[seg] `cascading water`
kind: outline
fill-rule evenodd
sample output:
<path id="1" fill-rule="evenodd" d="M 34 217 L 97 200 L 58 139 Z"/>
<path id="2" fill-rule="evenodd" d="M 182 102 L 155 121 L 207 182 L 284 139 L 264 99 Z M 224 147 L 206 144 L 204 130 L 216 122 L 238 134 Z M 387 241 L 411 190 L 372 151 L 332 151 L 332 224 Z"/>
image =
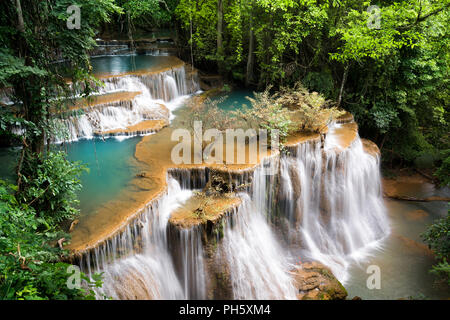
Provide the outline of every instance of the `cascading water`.
<path id="1" fill-rule="evenodd" d="M 226 257 L 226 262 L 229 266 L 234 299 L 296 299 L 296 292 L 289 272 L 290 266 L 287 260 L 287 251 L 282 248 L 268 222 L 271 213 L 272 205 L 273 185 L 275 176 L 268 173 L 267 165 L 275 165 L 279 162 L 273 157 L 268 159 L 266 163 L 257 168 L 253 175 L 251 197 L 247 194 L 241 193 L 242 203 L 226 225 L 223 242 L 218 253 Z"/>
<path id="2" fill-rule="evenodd" d="M 205 269 L 203 255 L 203 248 L 201 240 L 201 234 L 197 227 L 192 227 L 194 228 L 181 230 L 180 248 L 181 266 L 182 271 L 181 278 L 183 279 L 184 297 L 187 299 L 206 299 L 206 282 Z"/>
<path id="3" fill-rule="evenodd" d="M 84 261 L 80 264 L 90 275 L 95 272 L 103 272 L 103 287 L 96 292 L 98 297 L 111 297 L 115 299 L 181 299 L 186 298 L 184 288 L 177 275 L 168 247 L 167 225 L 171 212 L 183 203 L 191 196 L 192 192 L 188 190 L 182 190 L 178 182 L 171 177 L 168 181 L 168 192 L 156 204 L 147 208 L 140 218 L 135 221 L 132 229 L 129 229 L 121 235 L 114 237 L 111 244 L 107 243 L 100 250 L 96 249 L 93 260 L 88 256 L 90 261 Z M 129 252 L 123 257 L 117 257 L 117 252 Z M 136 232 L 130 232 L 136 228 L 142 229 L 136 238 Z M 136 252 L 136 245 L 140 247 Z"/>
<path id="4" fill-rule="evenodd" d="M 262 213 L 258 209 L 248 195 L 242 194 L 243 202 L 238 209 L 233 218 L 233 222 L 226 225 L 223 242 L 219 252 L 225 256 L 229 268 L 234 299 L 295 299 L 296 293 L 289 271 L 289 265 L 286 258 L 286 253 L 278 243 L 273 232 Z"/>
<path id="5" fill-rule="evenodd" d="M 286 156 L 281 159 L 281 194 L 288 206 L 285 207 L 287 217 L 294 224 L 294 232 L 300 236 L 305 257 L 312 260 L 317 260 L 330 267 L 338 279 L 344 283 L 349 277 L 347 270 L 351 263 L 360 261 L 369 254 L 371 248 L 379 247 L 382 239 L 389 234 L 390 229 L 382 198 L 379 168 L 379 159 L 365 152 L 361 141 L 358 136 L 347 149 L 341 151 L 331 128 L 322 151 L 320 142 L 309 142 L 298 145 L 295 157 Z"/>
<path id="6" fill-rule="evenodd" d="M 82 137 L 87 138 L 91 138 L 98 132 L 105 132 L 109 130 L 119 129 L 123 129 L 147 119 L 159 119 L 164 118 L 164 114 L 158 105 L 149 100 L 145 105 L 139 100 L 143 98 L 138 96 L 132 101 L 123 101 L 114 103 L 110 103 L 104 106 L 98 106 L 85 109 L 84 114 L 77 116 L 71 116 L 63 121 L 68 130 L 68 140 L 72 141 Z"/>
<path id="7" fill-rule="evenodd" d="M 103 80 L 105 84 L 105 87 L 101 88 L 99 92 L 102 93 L 112 92 L 120 90 L 131 91 L 141 91 L 145 87 L 152 99 L 168 102 L 176 98 L 180 95 L 187 95 L 190 91 L 186 82 L 186 75 L 184 66 L 180 66 L 163 72 L 138 75 L 128 75 L 117 77 L 111 77 Z"/>
<path id="8" fill-rule="evenodd" d="M 227 284 L 231 289 L 231 296 L 236 299 L 295 299 L 297 291 L 291 272 L 293 265 L 289 263 L 292 255 L 300 244 L 301 259 L 319 261 L 331 268 L 336 277 L 343 283 L 348 279 L 348 269 L 351 263 L 360 261 L 369 254 L 372 248 L 379 247 L 382 239 L 389 233 L 389 226 L 382 199 L 378 157 L 366 153 L 357 134 L 350 145 L 343 149 L 335 131 L 340 125 L 332 125 L 323 144 L 320 138 L 299 144 L 288 153 L 267 157 L 255 170 L 229 174 L 230 181 L 235 181 L 239 185 L 251 185 L 246 192 L 240 194 L 241 204 L 223 219 L 223 237 L 217 238 L 217 250 L 212 257 L 204 250 L 202 242 L 205 230 L 196 225 L 188 229 L 181 229 L 168 223 L 171 213 L 192 195 L 192 189 L 204 188 L 210 178 L 209 169 L 171 169 L 167 194 L 146 208 L 139 218 L 129 225 L 124 232 L 85 254 L 81 264 L 88 274 L 103 272 L 104 286 L 96 292 L 99 297 L 104 296 L 120 299 L 205 299 L 211 296 L 211 280 L 216 276 L 210 264 L 223 266 L 229 276 Z M 282 246 L 275 230 L 286 227 L 283 221 L 287 221 L 289 249 Z"/>
<path id="9" fill-rule="evenodd" d="M 71 116 L 61 121 L 68 130 L 68 136 L 65 140 L 72 141 L 81 138 L 92 138 L 95 134 L 116 129 L 123 129 L 148 119 L 170 119 L 173 117 L 170 112 L 182 105 L 188 94 L 192 93 L 198 90 L 198 82 L 193 78 L 189 81 L 194 82 L 188 86 L 184 66 L 181 66 L 164 72 L 139 75 L 128 75 L 108 78 L 104 80 L 105 86 L 99 89 L 96 94 L 107 94 L 125 92 L 141 92 L 131 100 L 115 102 L 94 106 L 83 110 L 83 114 Z M 162 107 L 163 104 L 167 109 Z"/>

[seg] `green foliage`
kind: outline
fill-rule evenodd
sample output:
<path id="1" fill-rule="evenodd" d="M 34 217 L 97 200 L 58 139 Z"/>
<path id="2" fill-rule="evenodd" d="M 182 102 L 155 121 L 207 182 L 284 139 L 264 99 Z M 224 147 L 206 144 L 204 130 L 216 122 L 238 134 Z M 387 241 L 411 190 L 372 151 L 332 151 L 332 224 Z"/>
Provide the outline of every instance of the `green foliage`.
<path id="1" fill-rule="evenodd" d="M 441 156 L 442 154 L 442 160 L 441 164 L 435 173 L 435 176 L 440 180 L 441 184 L 442 187 L 450 185 L 450 149 L 449 149 L 442 151 Z"/>
<path id="2" fill-rule="evenodd" d="M 200 6 L 193 0 L 181 0 L 176 11 L 176 17 L 181 23 L 180 40 L 186 44 L 186 55 L 192 45 L 194 63 L 201 68 L 213 69 L 224 61 L 226 66 L 220 69 L 223 74 L 237 81 L 243 81 L 250 70 L 255 73 L 251 84 L 263 89 L 269 85 L 276 87 L 291 86 L 300 80 L 310 90 L 319 92 L 327 98 L 337 101 L 342 87 L 342 101 L 340 106 L 352 113 L 360 126 L 361 135 L 373 139 L 383 150 L 383 161 L 405 165 L 413 165 L 416 159 L 427 153 L 434 154 L 438 150 L 448 150 L 449 116 L 448 108 L 449 94 L 449 43 L 448 39 L 449 11 L 450 1 L 424 0 L 388 2 L 375 2 L 351 0 L 325 1 L 304 0 L 300 1 L 282 0 L 269 1 L 261 0 L 233 0 L 224 2 L 223 44 L 224 49 L 221 55 L 217 55 L 217 1 L 207 0 Z M 372 16 L 366 10 L 371 5 L 377 5 L 381 11 L 380 29 L 369 27 Z M 253 70 L 248 60 L 251 56 L 255 58 Z M 342 80 L 347 73 L 347 81 Z M 255 46 L 250 45 L 253 38 Z"/>
<path id="3" fill-rule="evenodd" d="M 302 83 L 311 91 L 319 92 L 328 98 L 332 98 L 334 91 L 334 87 L 333 78 L 330 72 L 323 71 L 325 72 L 311 72 L 307 73 L 305 77 L 302 79 Z"/>
<path id="4" fill-rule="evenodd" d="M 134 25 L 150 28 L 159 27 L 166 25 L 172 20 L 172 15 L 178 1 L 172 0 L 116 0 L 117 4 L 128 14 L 128 12 Z"/>
<path id="5" fill-rule="evenodd" d="M 188 102 L 187 108 L 181 111 L 177 120 L 176 121 L 175 126 L 182 128 L 188 128 L 193 131 L 194 129 L 194 122 L 198 121 L 202 121 L 202 130 L 205 131 L 209 129 L 215 129 L 222 131 L 233 127 L 234 120 L 224 111 L 217 106 L 226 99 L 226 95 L 222 97 L 214 99 L 201 97 L 194 98 Z"/>
<path id="6" fill-rule="evenodd" d="M 450 209 L 446 217 L 438 220 L 433 224 L 421 235 L 423 239 L 433 251 L 435 255 L 439 262 L 432 268 L 431 272 L 447 280 L 450 286 L 450 268 L 448 262 L 450 259 Z"/>
<path id="7" fill-rule="evenodd" d="M 69 238 L 61 231 L 60 222 L 73 219 L 78 214 L 76 192 L 81 188 L 79 176 L 83 168 L 66 160 L 63 153 L 44 152 L 44 140 L 53 138 L 60 129 L 55 126 L 54 113 L 65 108 L 65 101 L 76 93 L 87 95 L 99 83 L 89 74 L 91 70 L 88 53 L 95 45 L 94 37 L 99 25 L 109 21 L 111 14 L 123 12 L 112 0 L 58 0 L 30 1 L 0 1 L 0 93 L 14 103 L 0 106 L 0 134 L 2 141 L 7 140 L 23 145 L 17 168 L 17 186 L 13 187 L 0 183 L 0 298 L 11 299 L 72 299 L 93 298 L 92 290 L 70 289 L 66 286 L 68 264 L 60 262 L 64 252 L 56 247 L 56 241 Z M 78 5 L 81 10 L 80 29 L 68 29 L 67 20 L 71 14 L 66 11 L 70 5 Z M 88 288 L 101 283 L 85 283 Z M 12 129 L 16 129 L 21 134 L 13 134 Z"/>
<path id="8" fill-rule="evenodd" d="M 206 0 L 200 5 L 192 0 L 181 0 L 176 8 L 175 13 L 177 17 L 181 22 L 182 27 L 187 33 L 187 45 L 194 45 L 194 53 L 195 59 L 206 61 L 220 59 L 216 55 L 216 36 L 217 14 L 216 9 L 217 5 L 217 1 Z M 190 36 L 191 24 L 192 26 L 192 39 Z"/>
<path id="9" fill-rule="evenodd" d="M 79 177 L 85 168 L 78 163 L 73 163 L 66 160 L 64 152 L 50 153 L 45 156 L 40 155 L 26 162 L 26 167 L 22 170 L 23 180 L 23 191 L 19 193 L 20 201 L 33 207 L 45 225 L 50 225 L 60 223 L 65 220 L 74 218 L 79 212 L 74 208 L 78 205 L 77 192 L 82 188 Z"/>
<path id="10" fill-rule="evenodd" d="M 446 259 L 443 259 L 443 261 L 438 263 L 431 268 L 430 272 L 438 277 L 443 279 L 447 279 L 447 285 L 449 285 L 450 287 L 450 266 Z"/>
<path id="11" fill-rule="evenodd" d="M 66 270 L 71 265 L 59 261 L 64 252 L 54 246 L 57 240 L 65 235 L 56 224 L 47 223 L 37 214 L 33 207 L 19 201 L 14 194 L 17 190 L 16 186 L 8 185 L 0 179 L 0 299 L 36 300 L 49 299 L 93 299 L 92 286 L 101 286 L 99 282 L 87 281 L 85 288 L 69 289 L 66 283 L 70 275 Z M 46 230 L 39 231 L 42 224 L 47 226 Z"/>
<path id="12" fill-rule="evenodd" d="M 0 88 L 15 104 L 2 107 L 8 112 L 2 112 L 0 123 L 6 123 L 11 115 L 25 120 L 24 124 L 23 145 L 35 152 L 42 151 L 45 137 L 49 137 L 53 135 L 51 123 L 51 110 L 63 108 L 61 97 L 74 95 L 73 91 L 79 87 L 79 82 L 83 83 L 84 93 L 90 93 L 92 76 L 88 75 L 91 69 L 88 52 L 95 46 L 94 36 L 97 27 L 100 23 L 109 21 L 110 14 L 114 12 L 122 12 L 120 8 L 114 4 L 114 0 L 47 0 L 38 2 L 28 1 L 3 1 L 0 5 L 0 41 L 2 45 L 0 52 Z M 81 12 L 80 29 L 68 29 L 67 20 L 71 14 L 67 12 L 67 8 L 72 5 L 79 5 Z M 16 7 L 17 3 L 21 3 L 23 26 L 18 25 L 17 21 L 19 12 Z M 73 86 L 68 85 L 67 78 L 74 82 Z M 64 63 L 54 63 L 58 60 L 64 60 Z"/>
<path id="13" fill-rule="evenodd" d="M 292 130 L 297 131 L 306 131 L 319 132 L 328 124 L 344 113 L 343 111 L 339 111 L 336 107 L 326 107 L 327 102 L 324 97 L 316 92 L 309 93 L 307 89 L 298 81 L 292 88 L 286 87 L 282 87 L 279 92 L 275 94 L 275 102 L 293 111 L 290 116 L 293 122 Z"/>
<path id="14" fill-rule="evenodd" d="M 281 141 L 283 141 L 287 136 L 292 123 L 288 109 L 283 107 L 281 104 L 276 101 L 276 95 L 270 95 L 270 86 L 264 92 L 254 93 L 254 98 L 248 97 L 247 98 L 250 102 L 250 107 L 244 105 L 242 110 L 237 110 L 232 112 L 236 117 L 238 121 L 235 125 L 239 128 L 246 129 L 254 129 L 257 133 L 259 129 L 266 129 L 268 133 L 268 136 L 271 136 L 273 130 L 278 130 L 278 134 Z"/>
<path id="15" fill-rule="evenodd" d="M 417 1 L 403 1 L 383 6 L 380 12 L 380 28 L 373 27 L 369 28 L 368 23 L 373 23 L 371 14 L 365 10 L 370 4 L 370 2 L 362 2 L 358 7 L 351 7 L 347 15 L 343 17 L 338 26 L 333 32 L 341 38 L 343 45 L 339 47 L 337 52 L 331 54 L 331 58 L 341 62 L 356 61 L 360 61 L 366 58 L 370 58 L 376 60 L 382 60 L 394 52 L 404 47 L 408 46 L 412 48 L 422 39 L 423 35 L 415 29 L 407 27 L 411 21 L 416 17 L 416 13 L 419 9 Z"/>
<path id="16" fill-rule="evenodd" d="M 271 87 L 262 92 L 254 92 L 254 98 L 247 97 L 251 105 L 243 105 L 242 109 L 238 109 L 228 113 L 217 107 L 226 97 L 212 99 L 199 97 L 191 100 L 187 108 L 182 112 L 175 126 L 193 129 L 195 121 L 202 121 L 202 129 L 207 130 L 213 128 L 222 131 L 229 129 L 254 129 L 257 133 L 259 129 L 266 129 L 270 138 L 272 130 L 277 130 L 282 143 L 289 133 L 301 131 L 318 132 L 329 123 L 344 113 L 333 106 L 328 106 L 329 101 L 316 92 L 309 93 L 307 89 L 298 81 L 293 87 L 282 87 L 272 95 L 270 91 Z"/>
<path id="17" fill-rule="evenodd" d="M 446 217 L 438 220 L 428 228 L 426 232 L 422 236 L 424 240 L 428 244 L 435 254 L 438 259 L 450 259 L 450 213 Z"/>

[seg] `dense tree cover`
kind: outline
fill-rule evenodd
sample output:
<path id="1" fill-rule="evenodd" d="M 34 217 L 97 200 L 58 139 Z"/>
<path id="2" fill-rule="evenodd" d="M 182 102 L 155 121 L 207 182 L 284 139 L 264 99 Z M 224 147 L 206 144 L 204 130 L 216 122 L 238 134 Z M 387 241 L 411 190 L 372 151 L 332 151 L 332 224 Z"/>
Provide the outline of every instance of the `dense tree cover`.
<path id="1" fill-rule="evenodd" d="M 92 292 L 68 288 L 66 284 L 68 263 L 59 262 L 64 253 L 61 248 L 68 237 L 62 233 L 61 223 L 73 219 L 78 213 L 76 206 L 76 192 L 81 187 L 78 177 L 82 169 L 79 165 L 68 162 L 62 153 L 55 154 L 49 151 L 50 139 L 60 133 L 51 116 L 51 111 L 64 109 L 64 98 L 73 96 L 75 89 L 82 89 L 82 95 L 88 94 L 96 82 L 89 73 L 91 68 L 88 53 L 95 44 L 94 38 L 99 24 L 108 20 L 111 13 L 118 13 L 122 10 L 111 0 L 46 0 L 42 1 L 20 0 L 9 0 L 0 2 L 0 92 L 14 103 L 0 105 L 0 135 L 21 145 L 21 150 L 17 166 L 17 182 L 15 186 L 9 186 L 2 182 L 0 186 L 0 298 L 15 299 L 47 299 L 92 298 Z M 68 27 L 67 20 L 74 12 L 67 9 L 74 4 L 81 8 L 80 28 Z"/>
<path id="2" fill-rule="evenodd" d="M 0 299 L 38 300 L 45 299 L 95 299 L 91 287 L 101 285 L 101 281 L 97 277 L 92 281 L 82 274 L 86 286 L 78 288 L 68 288 L 67 281 L 72 273 L 67 271 L 70 265 L 60 261 L 66 254 L 57 243 L 62 243 L 67 234 L 60 229 L 60 220 L 73 218 L 76 213 L 73 207 L 76 203 L 75 192 L 81 188 L 79 178 L 82 168 L 78 165 L 65 160 L 63 153 L 50 153 L 41 162 L 33 173 L 27 179 L 33 186 L 26 189 L 27 193 L 18 193 L 17 187 L 0 180 Z"/>
<path id="3" fill-rule="evenodd" d="M 146 25 L 154 28 L 166 26 L 173 20 L 173 12 L 177 4 L 177 1 L 171 0 L 117 0 L 116 3 L 123 8 L 126 13 L 129 14 L 132 21 L 137 26 L 145 27 Z"/>
<path id="4" fill-rule="evenodd" d="M 227 0 L 181 0 L 175 12 L 183 28 L 179 39 L 184 39 L 186 56 L 192 55 L 192 59 L 197 66 L 219 71 L 230 78 L 263 89 L 269 84 L 275 87 L 292 84 L 300 80 L 311 90 L 320 92 L 354 114 L 361 127 L 361 134 L 376 141 L 383 151 L 383 160 L 403 165 L 431 162 L 440 159 L 449 162 L 437 150 L 448 150 L 449 115 L 448 108 L 448 80 L 449 44 L 448 40 L 449 0 L 379 1 L 335 0 L 331 1 L 305 0 Z M 380 9 L 379 25 L 374 11 L 367 12 L 369 5 L 377 5 Z M 446 170 L 440 174 L 442 178 L 449 174 Z"/>
<path id="5" fill-rule="evenodd" d="M 175 10 L 178 4 L 178 0 L 114 0 L 115 4 L 120 7 L 123 11 L 112 14 L 110 21 L 103 22 L 99 30 L 101 36 L 127 38 L 130 40 L 141 36 L 146 38 L 150 38 L 153 31 L 163 28 L 174 29 L 175 14 Z"/>

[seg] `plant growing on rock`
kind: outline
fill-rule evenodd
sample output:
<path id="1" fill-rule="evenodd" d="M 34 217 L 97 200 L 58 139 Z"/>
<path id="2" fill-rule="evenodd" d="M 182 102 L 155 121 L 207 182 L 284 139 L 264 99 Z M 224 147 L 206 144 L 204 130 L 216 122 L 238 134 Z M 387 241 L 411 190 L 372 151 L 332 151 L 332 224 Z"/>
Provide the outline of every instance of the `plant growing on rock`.
<path id="1" fill-rule="evenodd" d="M 217 106 L 226 99 L 226 96 L 223 97 L 218 99 L 212 99 L 208 97 L 195 97 L 187 102 L 186 108 L 181 111 L 174 124 L 174 127 L 181 128 L 185 128 L 193 132 L 194 132 L 194 122 L 198 121 L 202 121 L 202 133 L 209 129 L 218 129 L 220 132 L 233 127 L 233 119 L 225 112 Z"/>
<path id="2" fill-rule="evenodd" d="M 251 107 L 244 105 L 243 109 L 231 112 L 236 116 L 237 121 L 236 125 L 244 129 L 254 129 L 256 132 L 259 129 L 267 129 L 269 138 L 271 135 L 273 130 L 278 130 L 280 139 L 282 141 L 286 138 L 290 129 L 292 123 L 289 110 L 283 107 L 276 99 L 276 95 L 271 95 L 270 92 L 271 86 L 268 86 L 264 92 L 254 93 L 255 98 L 248 97 L 246 98 L 250 101 Z"/>
<path id="3" fill-rule="evenodd" d="M 304 131 L 319 132 L 329 123 L 341 115 L 345 113 L 334 106 L 330 106 L 332 101 L 327 101 L 324 97 L 316 92 L 310 93 L 299 81 L 292 87 L 281 87 L 279 92 L 274 95 L 275 102 L 291 110 L 291 119 L 293 123 L 292 127 L 292 131 Z"/>
<path id="4" fill-rule="evenodd" d="M 196 97 L 188 101 L 186 108 L 180 112 L 174 125 L 177 128 L 181 128 L 189 130 L 195 142 L 202 146 L 202 151 L 211 143 L 207 141 L 203 141 L 203 137 L 206 130 L 211 129 L 216 129 L 222 132 L 233 127 L 233 123 L 235 120 L 217 106 L 226 99 L 226 96 L 218 99 L 212 99 L 208 97 Z M 201 122 L 201 132 L 196 131 L 195 122 Z"/>

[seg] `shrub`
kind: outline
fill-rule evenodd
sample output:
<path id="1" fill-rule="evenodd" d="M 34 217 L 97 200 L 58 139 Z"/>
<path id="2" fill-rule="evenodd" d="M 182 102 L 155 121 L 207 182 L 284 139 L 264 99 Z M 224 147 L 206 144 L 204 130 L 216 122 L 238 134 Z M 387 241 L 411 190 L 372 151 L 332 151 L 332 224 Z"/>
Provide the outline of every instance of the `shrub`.
<path id="1" fill-rule="evenodd" d="M 346 112 L 341 111 L 334 107 L 326 107 L 331 104 L 321 95 L 316 92 L 309 93 L 307 89 L 298 81 L 292 88 L 284 87 L 280 88 L 280 90 L 274 97 L 275 102 L 291 110 L 292 128 L 293 131 L 304 131 L 319 132 L 329 123 Z"/>
<path id="2" fill-rule="evenodd" d="M 448 285 L 450 285 L 450 268 L 448 262 L 450 259 L 450 209 L 446 217 L 438 220 L 427 229 L 422 235 L 422 237 L 429 247 L 434 251 L 435 255 L 438 260 L 438 264 L 434 265 L 431 272 L 437 275 L 442 278 L 447 280 Z"/>
<path id="3" fill-rule="evenodd" d="M 442 158 L 442 162 L 441 164 L 435 173 L 435 176 L 440 180 L 442 188 L 448 185 L 450 185 L 450 149 L 448 149 L 446 150 L 441 151 Z"/>
<path id="4" fill-rule="evenodd" d="M 65 157 L 65 153 L 61 152 L 50 152 L 45 156 L 41 154 L 32 158 L 27 161 L 27 167 L 22 169 L 22 180 L 21 191 L 18 195 L 19 201 L 32 207 L 41 219 L 40 221 L 47 226 L 58 224 L 66 220 L 74 219 L 79 213 L 75 206 L 78 205 L 77 194 L 82 186 L 79 178 L 82 172 L 86 169 L 78 163 L 68 161 Z"/>
<path id="5" fill-rule="evenodd" d="M 260 129 L 266 129 L 270 138 L 273 130 L 278 130 L 280 140 L 283 141 L 287 136 L 292 123 L 290 116 L 289 110 L 285 108 L 275 100 L 275 95 L 271 95 L 269 91 L 271 87 L 268 87 L 264 92 L 254 93 L 254 98 L 248 97 L 246 98 L 250 101 L 251 107 L 244 105 L 242 110 L 233 111 L 232 113 L 236 116 L 237 120 L 236 124 L 239 128 L 246 129 L 253 129 L 257 131 Z"/>
<path id="6" fill-rule="evenodd" d="M 13 193 L 17 191 L 17 186 L 8 185 L 0 179 L 0 299 L 38 300 L 49 299 L 94 299 L 93 291 L 87 288 L 101 285 L 101 281 L 90 282 L 85 275 L 81 274 L 86 281 L 87 289 L 79 288 L 69 289 L 66 283 L 69 276 L 66 269 L 71 265 L 60 261 L 61 257 L 65 252 L 51 244 L 64 235 L 57 225 L 49 225 L 47 230 L 39 232 L 39 227 L 43 222 L 43 218 L 39 217 L 33 207 L 20 202 Z"/>

